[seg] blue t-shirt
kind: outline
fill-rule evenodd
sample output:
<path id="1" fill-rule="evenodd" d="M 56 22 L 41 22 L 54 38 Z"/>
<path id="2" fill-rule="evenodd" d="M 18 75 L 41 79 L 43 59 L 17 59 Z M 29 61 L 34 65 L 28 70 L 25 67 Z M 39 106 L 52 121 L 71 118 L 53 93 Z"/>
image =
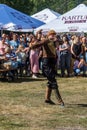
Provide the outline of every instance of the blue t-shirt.
<path id="1" fill-rule="evenodd" d="M 17 49 L 19 45 L 19 41 L 17 41 L 11 40 L 10 42 L 10 46 L 11 46 L 15 49 Z"/>

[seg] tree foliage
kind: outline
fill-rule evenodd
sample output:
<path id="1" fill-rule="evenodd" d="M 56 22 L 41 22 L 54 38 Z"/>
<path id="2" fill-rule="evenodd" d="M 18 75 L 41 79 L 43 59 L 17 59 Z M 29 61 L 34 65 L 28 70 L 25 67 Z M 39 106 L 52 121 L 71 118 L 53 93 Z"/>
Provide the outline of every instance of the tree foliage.
<path id="1" fill-rule="evenodd" d="M 77 5 L 82 3 L 87 4 L 87 0 L 0 0 L 0 3 L 6 4 L 11 7 L 27 14 L 31 15 L 46 8 L 49 8 L 61 14 L 62 14 L 68 11 L 77 6 Z"/>

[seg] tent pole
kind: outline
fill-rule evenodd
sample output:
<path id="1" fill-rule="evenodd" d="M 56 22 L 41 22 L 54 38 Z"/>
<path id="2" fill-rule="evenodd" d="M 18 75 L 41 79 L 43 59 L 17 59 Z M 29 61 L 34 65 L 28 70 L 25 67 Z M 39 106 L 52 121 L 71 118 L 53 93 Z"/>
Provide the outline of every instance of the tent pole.
<path id="1" fill-rule="evenodd" d="M 3 29 L 1 29 L 1 37 L 3 33 Z"/>

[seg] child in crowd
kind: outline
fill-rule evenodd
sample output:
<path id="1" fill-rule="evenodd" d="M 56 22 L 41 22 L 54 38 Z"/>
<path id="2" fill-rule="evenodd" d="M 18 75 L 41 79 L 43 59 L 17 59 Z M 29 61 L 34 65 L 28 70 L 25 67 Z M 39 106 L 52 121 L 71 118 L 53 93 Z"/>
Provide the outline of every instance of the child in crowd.
<path id="1" fill-rule="evenodd" d="M 27 71 L 27 65 L 26 66 L 27 52 L 24 47 L 23 45 L 19 45 L 19 46 L 16 52 L 16 55 L 17 55 L 17 62 L 18 62 L 18 65 L 20 69 L 20 73 L 22 75 L 23 74 L 23 68 L 26 67 L 25 69 L 26 69 L 26 71 Z M 27 72 L 26 73 L 27 73 Z"/>
<path id="2" fill-rule="evenodd" d="M 17 60 L 19 63 L 20 64 L 25 64 L 26 60 L 26 53 L 23 45 L 19 45 L 19 46 L 16 52 L 17 56 Z"/>

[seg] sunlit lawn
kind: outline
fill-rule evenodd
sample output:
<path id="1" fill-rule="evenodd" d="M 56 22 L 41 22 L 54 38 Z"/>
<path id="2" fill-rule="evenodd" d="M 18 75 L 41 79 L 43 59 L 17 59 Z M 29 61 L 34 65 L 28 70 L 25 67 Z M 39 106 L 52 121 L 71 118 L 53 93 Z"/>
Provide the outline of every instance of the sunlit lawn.
<path id="1" fill-rule="evenodd" d="M 40 78 L 35 80 L 28 77 L 26 79 L 25 77 L 15 81 L 14 83 L 9 82 L 4 82 L 0 81 L 0 130 L 87 130 L 87 78 L 80 77 L 76 78 L 77 77 L 67 78 L 58 78 L 57 76 L 57 80 L 59 84 L 59 88 L 62 96 L 65 103 L 65 107 L 61 108 L 57 103 L 54 93 L 52 93 L 52 100 L 57 104 L 55 105 L 48 105 L 44 103 L 44 99 L 46 83 L 46 79 L 44 78 Z"/>

